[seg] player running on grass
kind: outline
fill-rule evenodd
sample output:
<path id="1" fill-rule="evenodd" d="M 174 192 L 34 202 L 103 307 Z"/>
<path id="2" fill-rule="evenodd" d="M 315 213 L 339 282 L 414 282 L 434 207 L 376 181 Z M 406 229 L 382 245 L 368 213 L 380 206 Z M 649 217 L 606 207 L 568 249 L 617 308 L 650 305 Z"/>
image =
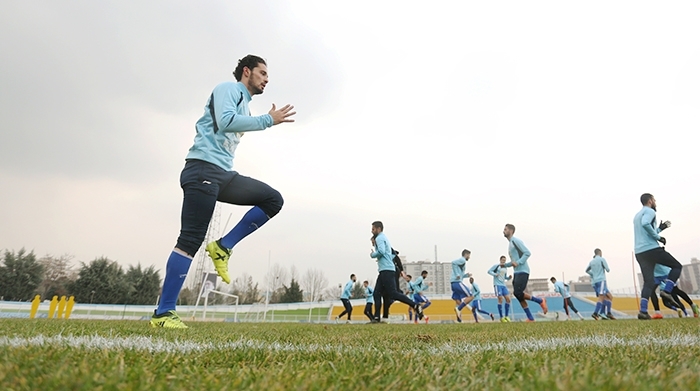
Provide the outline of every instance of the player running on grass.
<path id="1" fill-rule="evenodd" d="M 488 312 L 481 309 L 481 302 L 482 298 L 481 295 L 481 291 L 479 287 L 475 282 L 472 276 L 469 280 L 472 287 L 473 301 L 472 299 L 471 306 L 472 312 L 476 323 L 479 323 L 478 317 L 478 313 L 481 313 L 490 317 L 492 321 L 495 319 L 493 314 Z"/>
<path id="2" fill-rule="evenodd" d="M 613 320 L 616 318 L 611 314 L 612 296 L 607 286 L 606 273 L 611 271 L 606 261 L 602 256 L 602 250 L 598 249 L 594 249 L 594 257 L 590 262 L 586 272 L 590 276 L 593 287 L 598 300 L 592 316 L 596 320 Z"/>
<path id="3" fill-rule="evenodd" d="M 457 305 L 454 310 L 457 318 L 457 322 L 462 323 L 462 317 L 461 312 L 463 308 L 471 302 L 474 298 L 470 290 L 463 282 L 463 278 L 470 276 L 470 274 L 466 272 L 466 264 L 470 257 L 470 250 L 464 249 L 460 258 L 452 261 L 451 286 L 452 294 L 452 298 Z"/>
<path id="4" fill-rule="evenodd" d="M 572 297 L 570 293 L 568 284 L 566 284 L 560 281 L 557 281 L 555 277 L 551 277 L 550 281 L 554 284 L 554 288 L 555 292 L 560 294 L 563 299 L 563 306 L 568 320 L 572 320 L 569 311 L 569 306 L 575 314 L 582 320 L 584 319 L 583 315 L 579 313 L 575 307 L 571 298 Z"/>
<path id="5" fill-rule="evenodd" d="M 280 193 L 265 183 L 243 176 L 232 170 L 235 150 L 245 132 L 258 131 L 286 122 L 293 122 L 293 106 L 286 105 L 278 110 L 274 104 L 267 114 L 251 117 L 248 105 L 254 95 L 262 94 L 268 82 L 268 73 L 266 62 L 258 56 L 248 55 L 239 61 L 234 73 L 237 82 L 224 82 L 216 86 L 207 101 L 203 115 L 196 123 L 194 144 L 190 149 L 180 177 L 180 183 L 184 194 L 181 216 L 181 230 L 175 247 L 168 258 L 160 301 L 150 321 L 151 327 L 187 328 L 175 311 L 178 296 L 189 270 L 192 259 L 204 240 L 217 201 L 238 205 L 253 206 L 229 233 L 220 239 L 207 245 L 206 249 L 213 261 L 217 272 L 224 282 L 229 283 L 228 262 L 231 250 L 238 242 L 259 228 L 280 211 L 283 205 L 283 199 Z"/>
<path id="6" fill-rule="evenodd" d="M 374 292 L 373 288 L 369 286 L 369 283 L 366 279 L 363 283 L 364 289 L 364 293 L 366 297 L 366 304 L 364 314 L 368 317 L 371 322 L 373 318 L 373 314 L 372 309 L 374 302 L 374 298 L 373 296 Z"/>
<path id="7" fill-rule="evenodd" d="M 681 298 L 689 304 L 693 313 L 694 317 L 698 317 L 698 307 L 691 299 L 686 292 L 682 290 L 676 285 L 671 292 L 673 298 L 679 305 L 677 306 L 663 299 L 664 305 L 678 312 L 679 317 L 682 317 L 682 315 L 689 316 L 681 300 Z M 655 292 L 657 284 L 662 291 L 665 287 L 665 283 L 671 270 L 669 267 L 663 265 L 657 264 L 654 270 L 655 276 L 655 286 L 652 292 L 652 298 L 656 297 Z M 656 305 L 658 306 L 658 300 Z"/>
<path id="8" fill-rule="evenodd" d="M 529 278 L 529 274 L 530 270 L 527 262 L 531 254 L 529 250 L 525 246 L 522 240 L 514 237 L 515 226 L 511 224 L 506 224 L 504 228 L 503 235 L 509 242 L 508 254 L 511 260 L 511 266 L 514 268 L 513 273 L 513 285 L 514 295 L 521 305 L 527 317 L 528 322 L 535 322 L 526 300 L 532 301 L 540 305 L 544 314 L 547 314 L 548 310 L 547 304 L 545 300 L 529 294 L 525 292 Z"/>
<path id="9" fill-rule="evenodd" d="M 671 268 L 665 287 L 660 293 L 661 297 L 676 305 L 671 293 L 682 271 L 682 265 L 658 243 L 666 244 L 666 239 L 658 234 L 670 226 L 670 222 L 662 222 L 657 228 L 656 217 L 656 202 L 653 195 L 646 193 L 639 197 L 643 207 L 635 216 L 633 220 L 635 244 L 635 257 L 640 267 L 644 281 L 638 319 L 645 320 L 652 319 L 648 312 L 648 301 L 654 286 L 654 269 L 656 264 L 661 264 Z"/>
<path id="10" fill-rule="evenodd" d="M 493 276 L 494 289 L 498 302 L 498 308 L 500 320 L 502 322 L 510 322 L 509 314 L 511 303 L 510 294 L 506 285 L 506 281 L 511 279 L 507 272 L 507 267 L 511 266 L 506 263 L 506 256 L 501 256 L 498 264 L 489 269 L 488 274 Z M 505 316 L 504 316 L 502 303 L 505 299 Z"/>
<path id="11" fill-rule="evenodd" d="M 374 221 L 371 229 L 373 236 L 375 247 L 369 256 L 377 260 L 379 274 L 375 286 L 374 298 L 375 304 L 375 313 L 373 322 L 378 323 L 383 320 L 387 323 L 389 314 L 389 308 L 394 300 L 399 301 L 410 306 L 414 309 L 416 318 L 421 321 L 423 315 L 421 306 L 410 299 L 401 293 L 396 285 L 395 272 L 396 268 L 393 261 L 392 247 L 383 231 L 383 223 L 380 221 Z M 383 314 L 382 313 L 382 298 L 384 303 Z M 383 315 L 381 319 L 379 315 Z"/>
<path id="12" fill-rule="evenodd" d="M 351 316 L 353 307 L 350 301 L 351 296 L 353 287 L 356 281 L 356 277 L 355 274 L 351 274 L 350 279 L 346 284 L 341 294 L 340 299 L 344 307 L 344 311 L 343 311 L 335 318 L 337 323 L 343 316 L 347 314 L 347 323 L 351 323 Z"/>

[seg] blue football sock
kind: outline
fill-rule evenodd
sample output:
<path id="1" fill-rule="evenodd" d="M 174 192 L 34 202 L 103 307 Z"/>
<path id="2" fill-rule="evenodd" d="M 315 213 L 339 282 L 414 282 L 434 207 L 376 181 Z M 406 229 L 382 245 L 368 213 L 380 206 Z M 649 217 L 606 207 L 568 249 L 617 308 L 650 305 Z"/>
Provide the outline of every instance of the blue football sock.
<path id="1" fill-rule="evenodd" d="M 543 299 L 533 296 L 532 295 L 530 300 L 538 304 L 541 304 L 543 301 Z"/>
<path id="2" fill-rule="evenodd" d="M 675 286 L 675 283 L 669 279 L 667 279 L 666 278 L 665 283 L 664 291 L 670 294 Z"/>
<path id="3" fill-rule="evenodd" d="M 524 308 L 524 311 L 526 315 L 529 320 L 534 320 L 534 319 L 529 308 Z"/>
<path id="4" fill-rule="evenodd" d="M 414 318 L 412 317 L 413 315 L 412 309 L 411 311 L 410 308 L 408 313 L 409 315 L 409 321 L 410 321 Z"/>
<path id="5" fill-rule="evenodd" d="M 188 257 L 173 251 L 168 260 L 166 266 L 166 274 L 163 285 L 160 301 L 157 309 L 156 314 L 160 315 L 170 310 L 175 310 L 178 296 L 188 273 L 192 259 Z"/>
<path id="6" fill-rule="evenodd" d="M 255 206 L 248 211 L 234 228 L 227 234 L 221 238 L 221 245 L 229 249 L 233 248 L 238 242 L 256 230 L 267 222 L 269 218 L 261 208 Z"/>
<path id="7" fill-rule="evenodd" d="M 642 298 L 640 304 L 640 311 L 644 313 L 646 313 L 648 310 L 648 299 L 646 298 Z"/>
<path id="8" fill-rule="evenodd" d="M 604 310 L 606 314 L 611 313 L 611 304 L 612 304 L 610 300 L 605 300 L 604 303 Z"/>
<path id="9" fill-rule="evenodd" d="M 478 322 L 478 316 L 476 311 L 474 311 L 473 314 L 475 321 Z"/>
<path id="10" fill-rule="evenodd" d="M 684 307 L 682 310 L 686 317 L 688 316 L 688 313 Z"/>
<path id="11" fill-rule="evenodd" d="M 502 318 L 503 318 L 503 308 L 502 304 L 498 304 L 497 307 L 498 307 L 499 317 Z"/>
<path id="12" fill-rule="evenodd" d="M 597 302 L 596 305 L 594 312 L 594 314 L 598 314 L 601 313 L 603 307 L 601 302 Z"/>
<path id="13" fill-rule="evenodd" d="M 508 317 L 509 315 L 510 309 L 510 305 L 511 304 L 507 303 L 505 305 L 505 316 Z"/>
<path id="14" fill-rule="evenodd" d="M 461 310 L 468 304 L 466 304 L 463 302 L 462 302 L 457 306 L 458 310 L 462 311 Z"/>

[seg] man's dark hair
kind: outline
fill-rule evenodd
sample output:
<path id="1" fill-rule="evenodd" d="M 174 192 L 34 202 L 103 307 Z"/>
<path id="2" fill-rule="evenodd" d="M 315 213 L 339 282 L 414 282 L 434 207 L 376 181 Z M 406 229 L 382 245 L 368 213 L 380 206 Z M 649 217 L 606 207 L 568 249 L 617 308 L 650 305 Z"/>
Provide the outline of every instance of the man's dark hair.
<path id="1" fill-rule="evenodd" d="M 251 71 L 261 63 L 267 66 L 265 60 L 258 56 L 252 55 L 250 54 L 240 59 L 236 68 L 233 73 L 237 81 L 241 81 L 243 73 L 243 69 L 247 67 Z"/>
<path id="2" fill-rule="evenodd" d="M 653 195 L 649 193 L 645 193 L 641 195 L 640 200 L 642 205 L 646 205 L 653 196 Z"/>
<path id="3" fill-rule="evenodd" d="M 500 262 L 500 259 L 506 259 L 506 257 L 507 256 L 504 255 L 500 256 L 499 260 Z"/>
<path id="4" fill-rule="evenodd" d="M 350 277 L 351 280 L 354 276 L 355 278 L 355 274 L 351 274 Z"/>
<path id="5" fill-rule="evenodd" d="M 365 284 L 369 284 L 369 281 L 366 280 L 362 283 Z"/>
<path id="6" fill-rule="evenodd" d="M 598 248 L 597 247 L 594 251 L 594 254 L 597 255 L 602 255 L 602 251 Z"/>
<path id="7" fill-rule="evenodd" d="M 515 226 L 512 224 L 507 224 L 504 226 L 513 232 L 515 232 Z"/>
<path id="8" fill-rule="evenodd" d="M 410 279 L 412 279 L 412 276 L 409 274 L 407 274 L 406 277 Z"/>
<path id="9" fill-rule="evenodd" d="M 428 271 L 427 270 L 423 270 L 421 273 L 421 275 L 426 274 L 428 274 Z"/>
<path id="10" fill-rule="evenodd" d="M 551 277 L 550 280 L 551 281 L 553 282 L 557 280 L 556 279 L 555 277 Z"/>
<path id="11" fill-rule="evenodd" d="M 372 224 L 373 227 L 381 229 L 383 232 L 384 225 L 383 227 L 383 223 L 380 221 L 374 221 Z"/>
<path id="12" fill-rule="evenodd" d="M 469 251 L 470 250 L 464 249 L 461 254 L 463 255 L 461 256 L 467 256 L 465 255 L 472 253 Z"/>

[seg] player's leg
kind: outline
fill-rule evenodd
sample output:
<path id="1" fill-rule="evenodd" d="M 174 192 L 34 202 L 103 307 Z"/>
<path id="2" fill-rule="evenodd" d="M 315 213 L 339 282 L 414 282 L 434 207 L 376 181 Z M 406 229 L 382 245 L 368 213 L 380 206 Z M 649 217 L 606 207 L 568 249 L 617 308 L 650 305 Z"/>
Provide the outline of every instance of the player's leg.
<path id="1" fill-rule="evenodd" d="M 534 319 L 526 301 L 526 296 L 525 291 L 529 277 L 529 274 L 525 273 L 515 273 L 513 277 L 513 283 L 514 295 L 521 305 L 529 321 L 534 321 Z"/>
<path id="2" fill-rule="evenodd" d="M 216 172 L 210 173 L 210 166 L 216 167 L 208 163 L 195 160 L 187 161 L 179 179 L 183 190 L 183 201 L 181 213 L 181 229 L 176 246 L 170 255 L 166 264 L 166 271 L 160 300 L 151 323 L 155 327 L 185 327 L 174 312 L 176 307 L 177 299 L 190 267 L 192 259 L 204 240 L 208 226 L 216 204 L 216 197 L 219 187 Z M 199 179 L 203 176 L 212 179 L 207 183 L 203 183 Z"/>
<path id="3" fill-rule="evenodd" d="M 567 298 L 563 298 L 563 307 L 565 311 L 567 318 L 570 318 L 570 315 L 568 305 L 568 300 Z"/>
<path id="4" fill-rule="evenodd" d="M 504 318 L 507 322 L 510 321 L 509 316 L 511 304 L 511 300 L 510 293 L 507 288 L 507 287 L 503 286 L 502 288 L 502 292 L 505 301 L 504 312 L 505 313 Z"/>
<path id="5" fill-rule="evenodd" d="M 348 314 L 348 310 L 349 300 L 341 298 L 341 303 L 343 304 L 344 310 L 337 316 L 336 320 L 338 320 L 347 314 Z"/>
<path id="6" fill-rule="evenodd" d="M 664 289 L 660 291 L 660 296 L 664 297 L 674 303 L 676 307 L 680 307 L 680 303 L 675 302 L 675 299 L 672 296 L 672 292 L 682 271 L 682 264 L 678 261 L 669 253 L 663 248 L 658 248 L 650 251 L 653 253 L 655 259 L 655 263 L 661 264 L 670 267 L 671 269 L 666 280 Z"/>
<path id="7" fill-rule="evenodd" d="M 641 294 L 640 311 L 638 315 L 638 319 L 646 320 L 651 318 L 648 314 L 648 302 L 652 292 L 652 288 L 654 287 L 654 269 L 656 262 L 654 258 L 653 250 L 649 250 L 635 255 L 637 261 L 640 267 L 643 278 L 643 286 Z"/>
<path id="8" fill-rule="evenodd" d="M 380 272 L 375 283 L 374 298 L 375 303 L 374 307 L 375 307 L 374 319 L 377 323 L 380 321 L 382 306 L 382 296 L 383 298 L 385 288 L 381 276 L 381 272 Z"/>
<path id="9" fill-rule="evenodd" d="M 214 262 L 215 267 L 225 282 L 229 282 L 228 273 L 228 261 L 231 249 L 244 238 L 254 232 L 272 218 L 278 214 L 282 207 L 284 202 L 280 193 L 268 185 L 255 179 L 234 173 L 231 179 L 221 187 L 217 199 L 222 202 L 239 205 L 253 206 L 228 233 L 218 240 L 207 245 L 206 249 Z"/>
<path id="10" fill-rule="evenodd" d="M 372 309 L 373 304 L 371 303 L 366 303 L 365 309 L 364 311 L 364 315 L 367 316 L 370 321 L 372 321 L 373 318 Z"/>
<path id="11" fill-rule="evenodd" d="M 432 303 L 426 296 L 421 294 L 421 296 L 420 294 L 423 303 L 422 307 L 424 310 L 429 307 Z"/>
<path id="12" fill-rule="evenodd" d="M 503 319 L 503 305 L 502 307 L 503 300 L 503 296 L 501 293 L 498 285 L 494 285 L 494 290 L 497 297 L 498 304 L 497 305 L 498 310 L 499 314 L 499 319 Z"/>
<path id="13" fill-rule="evenodd" d="M 419 320 L 423 320 L 423 314 L 421 305 L 418 304 L 399 291 L 395 284 L 393 276 L 396 272 L 386 271 L 392 276 L 391 281 L 388 282 L 389 286 L 388 290 L 390 294 L 391 299 L 401 302 L 409 306 L 414 309 L 415 315 L 415 319 Z"/>

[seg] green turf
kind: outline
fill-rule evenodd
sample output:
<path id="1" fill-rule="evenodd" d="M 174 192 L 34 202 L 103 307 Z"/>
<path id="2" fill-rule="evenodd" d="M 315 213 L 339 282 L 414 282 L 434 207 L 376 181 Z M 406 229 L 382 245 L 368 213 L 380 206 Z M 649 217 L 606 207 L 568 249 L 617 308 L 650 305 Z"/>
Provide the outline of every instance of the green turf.
<path id="1" fill-rule="evenodd" d="M 30 320 L 10 319 L 0 320 L 0 384 L 3 390 L 283 390 L 373 389 L 378 390 L 504 389 L 509 390 L 697 390 L 700 383 L 700 324 L 693 318 L 652 321 L 502 323 L 413 325 L 409 324 L 369 325 L 270 323 L 191 323 L 188 330 L 149 329 L 146 322 L 128 321 Z M 93 347 L 75 347 L 69 343 L 86 335 Z M 601 346 L 591 342 L 602 339 L 614 346 Z M 54 337 L 51 341 L 38 342 L 34 337 Z"/>

